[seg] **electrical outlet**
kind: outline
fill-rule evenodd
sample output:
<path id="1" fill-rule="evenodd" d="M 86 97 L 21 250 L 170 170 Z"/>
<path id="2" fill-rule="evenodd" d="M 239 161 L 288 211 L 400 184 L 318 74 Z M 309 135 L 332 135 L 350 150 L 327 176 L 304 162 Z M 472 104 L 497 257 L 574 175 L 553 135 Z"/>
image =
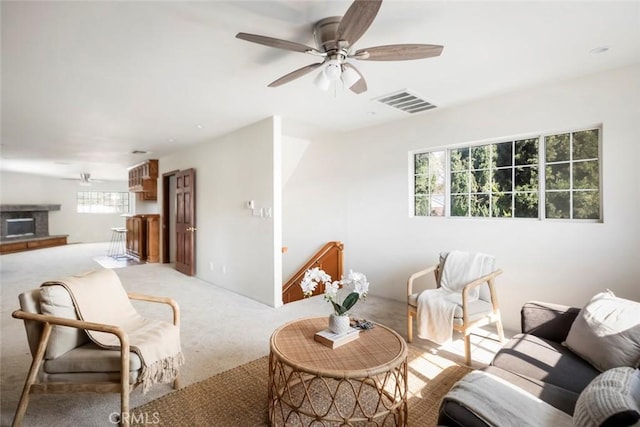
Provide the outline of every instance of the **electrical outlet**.
<path id="1" fill-rule="evenodd" d="M 226 265 L 223 265 L 222 264 L 221 269 L 222 274 L 226 274 Z"/>
<path id="2" fill-rule="evenodd" d="M 209 270 L 212 271 L 214 270 L 214 265 L 213 261 L 210 261 L 209 264 Z"/>

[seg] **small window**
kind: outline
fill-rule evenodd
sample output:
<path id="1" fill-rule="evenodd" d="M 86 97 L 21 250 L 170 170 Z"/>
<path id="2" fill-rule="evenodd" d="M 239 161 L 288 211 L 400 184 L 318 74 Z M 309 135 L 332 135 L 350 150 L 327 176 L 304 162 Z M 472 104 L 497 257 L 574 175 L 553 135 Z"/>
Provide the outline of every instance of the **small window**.
<path id="1" fill-rule="evenodd" d="M 129 213 L 129 192 L 111 192 L 91 191 L 77 192 L 77 213 Z"/>
<path id="2" fill-rule="evenodd" d="M 599 129 L 588 130 L 545 136 L 545 218 L 556 219 L 600 219 L 600 203 L 599 140 Z"/>
<path id="3" fill-rule="evenodd" d="M 444 216 L 445 212 L 445 151 L 434 151 L 414 154 L 413 158 L 414 174 L 414 189 L 413 193 L 414 203 L 414 216 Z"/>

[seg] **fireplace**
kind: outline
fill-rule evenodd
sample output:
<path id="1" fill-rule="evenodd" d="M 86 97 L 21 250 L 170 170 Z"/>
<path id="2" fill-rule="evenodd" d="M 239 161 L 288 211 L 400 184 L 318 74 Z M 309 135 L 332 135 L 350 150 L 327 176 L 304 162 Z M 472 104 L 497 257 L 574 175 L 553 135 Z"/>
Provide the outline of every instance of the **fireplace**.
<path id="1" fill-rule="evenodd" d="M 9 241 L 38 238 L 49 237 L 49 224 L 48 219 L 49 211 L 60 210 L 60 205 L 0 205 L 0 241 Z"/>
<path id="2" fill-rule="evenodd" d="M 34 218 L 19 218 L 15 219 L 7 219 L 6 222 L 7 229 L 7 233 L 6 237 L 9 238 L 35 236 L 35 222 Z"/>

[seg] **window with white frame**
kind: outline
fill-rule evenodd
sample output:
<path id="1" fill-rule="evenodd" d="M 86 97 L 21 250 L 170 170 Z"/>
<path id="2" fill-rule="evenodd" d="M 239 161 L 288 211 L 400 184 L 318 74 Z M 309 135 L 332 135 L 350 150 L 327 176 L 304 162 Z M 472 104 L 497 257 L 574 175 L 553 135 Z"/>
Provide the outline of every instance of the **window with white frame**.
<path id="1" fill-rule="evenodd" d="M 580 219 L 600 219 L 600 195 L 599 136 L 598 128 L 588 130 L 545 136 L 545 218 Z"/>
<path id="2" fill-rule="evenodd" d="M 538 217 L 538 196 L 537 192 L 538 168 L 537 139 L 524 139 L 449 150 L 450 177 L 451 189 L 450 194 L 451 216 L 492 217 L 514 217 L 534 218 Z"/>
<path id="3" fill-rule="evenodd" d="M 129 213 L 129 192 L 115 192 L 93 191 L 85 191 L 81 192 L 77 192 L 77 213 Z"/>
<path id="4" fill-rule="evenodd" d="M 486 144 L 415 153 L 413 155 L 413 216 L 430 216 L 510 218 L 573 219 L 601 220 L 599 149 L 599 128 L 510 140 Z M 438 180 L 434 177 L 448 178 Z M 435 202 L 437 210 L 432 209 Z"/>
<path id="5" fill-rule="evenodd" d="M 445 150 L 419 153 L 414 156 L 414 190 L 413 194 L 414 206 L 414 215 L 419 216 L 444 216 L 445 198 Z"/>

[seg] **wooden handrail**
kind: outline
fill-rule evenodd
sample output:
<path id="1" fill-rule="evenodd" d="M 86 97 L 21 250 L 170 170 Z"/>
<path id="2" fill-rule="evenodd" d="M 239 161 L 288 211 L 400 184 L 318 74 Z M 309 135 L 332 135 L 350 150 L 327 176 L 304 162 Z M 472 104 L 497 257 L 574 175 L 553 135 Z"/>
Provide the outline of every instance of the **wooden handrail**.
<path id="1" fill-rule="evenodd" d="M 330 257 L 336 256 L 336 272 L 326 272 L 331 275 L 333 280 L 339 280 L 342 278 L 343 262 L 343 254 L 344 246 L 342 242 L 334 241 L 327 243 L 298 270 L 283 286 L 283 300 L 284 304 L 301 298 L 292 299 L 289 295 L 297 292 L 300 283 L 306 271 L 311 268 L 318 267 L 323 268 L 323 263 Z M 322 289 L 316 289 L 317 294 L 325 291 Z"/>

